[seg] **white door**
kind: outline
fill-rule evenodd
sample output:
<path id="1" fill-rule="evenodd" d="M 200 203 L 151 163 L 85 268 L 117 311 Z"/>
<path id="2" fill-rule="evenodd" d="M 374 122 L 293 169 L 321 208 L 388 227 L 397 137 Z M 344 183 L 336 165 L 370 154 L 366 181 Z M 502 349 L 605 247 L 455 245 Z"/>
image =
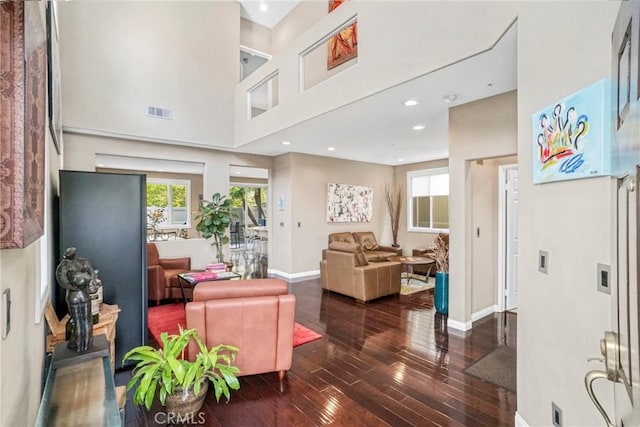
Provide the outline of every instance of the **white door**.
<path id="1" fill-rule="evenodd" d="M 506 215 L 505 232 L 506 248 L 505 253 L 506 257 L 505 262 L 505 309 L 509 310 L 517 308 L 518 302 L 518 286 L 517 279 L 518 257 L 518 173 L 517 167 L 511 167 L 505 170 L 506 174 L 505 211 Z"/>

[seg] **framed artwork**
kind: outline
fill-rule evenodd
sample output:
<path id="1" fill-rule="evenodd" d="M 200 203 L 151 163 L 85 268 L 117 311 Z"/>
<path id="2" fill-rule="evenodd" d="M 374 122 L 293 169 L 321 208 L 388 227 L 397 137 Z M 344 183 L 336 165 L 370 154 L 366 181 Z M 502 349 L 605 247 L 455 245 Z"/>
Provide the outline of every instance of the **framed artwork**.
<path id="1" fill-rule="evenodd" d="M 373 203 L 372 205 L 373 192 L 373 188 L 369 186 L 363 186 L 344 184 L 339 184 L 329 183 L 327 195 L 327 222 L 370 222 L 372 219 Z"/>
<path id="2" fill-rule="evenodd" d="M 44 230 L 45 152 L 46 94 L 46 39 L 45 24 L 40 9 L 40 2 L 12 2 L 0 2 L 0 50 L 8 61 L 0 61 L 0 110 L 0 176 L 0 249 L 13 248 L 24 248 L 41 236 Z"/>
<path id="3" fill-rule="evenodd" d="M 631 36 L 632 22 L 630 21 L 625 32 L 622 42 L 618 51 L 617 93 L 617 130 L 621 127 L 628 112 L 631 99 L 631 66 L 632 62 L 631 58 L 632 49 Z"/>
<path id="4" fill-rule="evenodd" d="M 533 180 L 534 184 L 607 175 L 610 173 L 611 163 L 610 149 L 611 145 L 611 79 L 602 79 L 571 95 L 556 102 L 533 114 L 532 121 Z"/>
<path id="5" fill-rule="evenodd" d="M 337 33 L 332 36 L 328 43 L 328 50 L 327 69 L 329 70 L 350 60 L 357 57 L 358 53 L 357 30 L 357 22 L 355 22 L 338 31 Z M 345 0 L 329 0 L 329 13 L 334 10 L 342 4 Z"/>
<path id="6" fill-rule="evenodd" d="M 48 66 L 47 68 L 49 125 L 56 149 L 57 153 L 61 155 L 62 139 L 61 100 L 61 78 L 59 58 L 59 50 L 57 24 L 56 23 L 55 6 L 56 2 L 52 1 L 47 3 L 47 48 Z"/>

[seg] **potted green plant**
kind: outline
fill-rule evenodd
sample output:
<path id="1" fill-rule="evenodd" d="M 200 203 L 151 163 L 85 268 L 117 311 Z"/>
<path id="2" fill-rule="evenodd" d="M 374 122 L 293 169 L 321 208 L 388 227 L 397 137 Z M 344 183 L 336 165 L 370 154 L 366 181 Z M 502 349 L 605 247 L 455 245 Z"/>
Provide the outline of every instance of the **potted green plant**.
<path id="1" fill-rule="evenodd" d="M 231 213 L 231 209 L 232 201 L 219 193 L 214 193 L 211 201 L 201 200 L 199 206 L 199 212 L 195 219 L 197 220 L 196 230 L 202 233 L 202 236 L 207 239 L 213 237 L 214 240 L 212 245 L 216 247 L 217 255 L 217 261 L 224 262 L 223 245 L 229 243 L 229 236 L 226 235 L 226 231 L 230 226 L 232 220 Z"/>
<path id="2" fill-rule="evenodd" d="M 221 344 L 209 349 L 202 342 L 195 329 L 180 329 L 179 333 L 170 335 L 165 332 L 161 334 L 161 347 L 156 349 L 150 346 L 137 346 L 125 354 L 122 362 L 135 361 L 134 373 L 127 385 L 127 391 L 137 385 L 134 395 L 134 404 L 143 405 L 149 410 L 157 392 L 161 404 L 167 407 L 167 411 L 187 418 L 200 409 L 204 400 L 210 382 L 214 388 L 215 395 L 217 402 L 223 394 L 228 401 L 230 397 L 230 389 L 238 390 L 240 386 L 236 375 L 240 370 L 232 364 L 238 349 L 233 346 Z M 193 338 L 199 350 L 193 362 L 185 358 L 185 349 Z"/>

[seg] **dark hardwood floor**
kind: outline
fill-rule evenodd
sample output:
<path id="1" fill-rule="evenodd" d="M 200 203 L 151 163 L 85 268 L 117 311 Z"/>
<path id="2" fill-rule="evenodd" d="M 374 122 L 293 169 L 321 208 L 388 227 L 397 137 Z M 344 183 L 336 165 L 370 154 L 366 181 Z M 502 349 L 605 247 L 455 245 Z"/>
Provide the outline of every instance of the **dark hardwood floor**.
<path id="1" fill-rule="evenodd" d="M 323 291 L 317 279 L 291 284 L 291 290 L 297 297 L 296 321 L 324 335 L 322 339 L 295 348 L 292 367 L 284 381 L 284 393 L 280 392 L 277 373 L 241 377 L 241 389 L 233 393 L 229 403 L 217 403 L 210 390 L 201 416 L 193 420 L 195 424 L 215 426 L 315 426 L 328 424 L 351 426 L 513 426 L 517 394 L 464 373 L 465 369 L 500 345 L 515 347 L 517 316 L 513 314 L 489 316 L 474 323 L 472 331 L 465 336 L 447 332 L 446 317 L 437 314 L 433 306 L 433 289 L 408 296 L 390 296 L 362 305 L 347 297 Z M 166 417 L 157 401 L 151 411 L 142 410 L 127 402 L 127 425 L 164 425 Z M 120 384 L 125 380 L 126 372 L 121 374 Z"/>

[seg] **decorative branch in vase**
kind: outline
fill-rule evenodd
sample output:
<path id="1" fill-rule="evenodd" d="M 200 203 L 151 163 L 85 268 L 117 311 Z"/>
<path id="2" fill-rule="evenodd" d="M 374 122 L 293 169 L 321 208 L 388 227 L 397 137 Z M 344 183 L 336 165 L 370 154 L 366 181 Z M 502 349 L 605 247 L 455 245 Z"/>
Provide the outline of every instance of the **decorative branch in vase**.
<path id="1" fill-rule="evenodd" d="M 399 222 L 401 211 L 403 195 L 402 187 L 392 190 L 388 184 L 385 188 L 385 193 L 387 205 L 389 211 L 391 227 L 393 242 L 393 247 L 399 247 L 398 240 Z"/>

